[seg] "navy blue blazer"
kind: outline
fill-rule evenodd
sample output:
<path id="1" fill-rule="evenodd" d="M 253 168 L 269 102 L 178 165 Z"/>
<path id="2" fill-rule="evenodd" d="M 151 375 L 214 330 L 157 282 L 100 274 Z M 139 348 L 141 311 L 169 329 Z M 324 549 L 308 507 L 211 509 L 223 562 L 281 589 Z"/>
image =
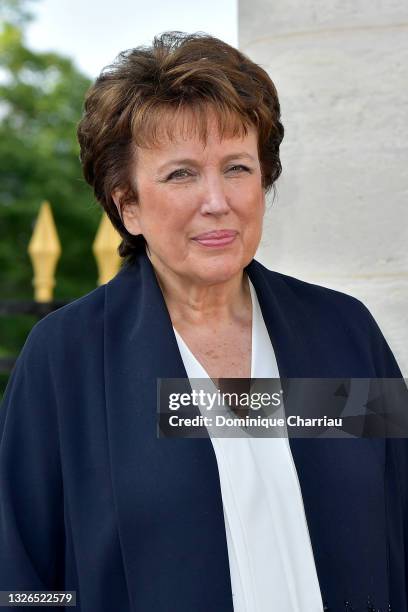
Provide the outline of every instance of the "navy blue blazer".
<path id="1" fill-rule="evenodd" d="M 0 411 L 0 590 L 76 590 L 80 612 L 229 612 L 233 610 L 226 538 L 217 463 L 210 438 L 158 439 L 156 431 L 156 377 L 187 377 L 171 325 L 171 321 L 150 260 L 143 254 L 135 263 L 125 265 L 113 280 L 37 322 L 28 337 L 10 379 Z M 407 526 L 408 476 L 406 439 L 291 439 L 290 443 L 299 478 L 323 601 L 329 612 L 380 611 L 407 612 Z M 347 295 L 273 272 L 254 260 L 245 268 L 256 290 L 282 377 L 401 377 L 398 366 L 375 321 L 362 303 Z"/>

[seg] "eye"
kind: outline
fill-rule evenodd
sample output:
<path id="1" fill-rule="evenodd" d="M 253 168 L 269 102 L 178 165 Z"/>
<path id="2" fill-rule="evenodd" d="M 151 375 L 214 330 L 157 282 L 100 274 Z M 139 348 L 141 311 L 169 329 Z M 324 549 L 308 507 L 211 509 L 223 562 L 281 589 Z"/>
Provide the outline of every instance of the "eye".
<path id="1" fill-rule="evenodd" d="M 186 169 L 179 169 L 174 171 L 167 177 L 166 181 L 167 180 L 171 180 L 173 178 L 186 178 L 184 177 L 189 176 L 192 174 Z"/>
<path id="2" fill-rule="evenodd" d="M 245 172 L 250 172 L 250 169 L 247 167 L 243 165 L 235 165 L 231 167 L 227 170 L 229 171 L 237 169 L 247 171 Z"/>

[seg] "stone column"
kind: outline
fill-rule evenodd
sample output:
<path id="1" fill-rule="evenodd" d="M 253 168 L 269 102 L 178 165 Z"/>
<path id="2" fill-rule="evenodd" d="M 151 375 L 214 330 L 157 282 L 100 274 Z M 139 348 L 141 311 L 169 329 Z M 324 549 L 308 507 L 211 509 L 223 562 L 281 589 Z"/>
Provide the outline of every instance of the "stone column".
<path id="1" fill-rule="evenodd" d="M 352 294 L 366 304 L 379 324 L 399 363 L 404 375 L 408 374 L 408 4 L 400 0 L 239 0 L 239 48 L 268 71 L 278 90 L 286 133 L 282 146 L 283 173 L 277 184 L 277 198 L 269 198 L 262 243 L 257 258 L 272 269 Z"/>

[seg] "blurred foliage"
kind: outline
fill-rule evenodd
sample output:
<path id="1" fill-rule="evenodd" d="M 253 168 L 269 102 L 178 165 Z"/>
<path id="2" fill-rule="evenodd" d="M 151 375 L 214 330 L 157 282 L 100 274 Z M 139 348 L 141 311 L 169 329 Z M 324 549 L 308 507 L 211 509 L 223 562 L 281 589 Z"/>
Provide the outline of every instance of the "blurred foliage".
<path id="1" fill-rule="evenodd" d="M 3 0 L 0 4 L 0 23 L 7 22 L 22 26 L 26 24 L 33 19 L 33 14 L 31 8 L 32 3 L 38 0 Z"/>
<path id="2" fill-rule="evenodd" d="M 1 299 L 32 299 L 32 270 L 27 248 L 41 201 L 50 201 L 62 248 L 62 254 L 57 267 L 57 283 L 54 294 L 55 299 L 73 299 L 93 289 L 96 285 L 97 272 L 91 249 L 92 244 L 101 216 L 100 210 L 82 176 L 79 158 L 79 147 L 76 140 L 76 126 L 81 116 L 84 95 L 91 82 L 75 66 L 71 60 L 56 53 L 31 51 L 26 45 L 24 36 L 25 28 L 32 18 L 28 0 L 2 0 L 0 31 L 0 249 Z M 0 355 L 18 353 L 33 322 L 25 317 L 0 317 Z"/>

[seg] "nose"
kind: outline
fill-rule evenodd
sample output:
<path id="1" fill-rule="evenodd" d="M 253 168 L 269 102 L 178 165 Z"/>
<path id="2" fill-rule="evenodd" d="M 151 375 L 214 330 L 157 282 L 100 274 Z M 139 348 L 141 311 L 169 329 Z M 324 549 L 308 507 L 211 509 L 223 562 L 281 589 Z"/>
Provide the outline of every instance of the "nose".
<path id="1" fill-rule="evenodd" d="M 227 196 L 223 177 L 217 174 L 213 174 L 206 179 L 203 183 L 202 203 L 200 209 L 201 214 L 223 215 L 228 213 L 230 209 L 229 200 Z"/>

